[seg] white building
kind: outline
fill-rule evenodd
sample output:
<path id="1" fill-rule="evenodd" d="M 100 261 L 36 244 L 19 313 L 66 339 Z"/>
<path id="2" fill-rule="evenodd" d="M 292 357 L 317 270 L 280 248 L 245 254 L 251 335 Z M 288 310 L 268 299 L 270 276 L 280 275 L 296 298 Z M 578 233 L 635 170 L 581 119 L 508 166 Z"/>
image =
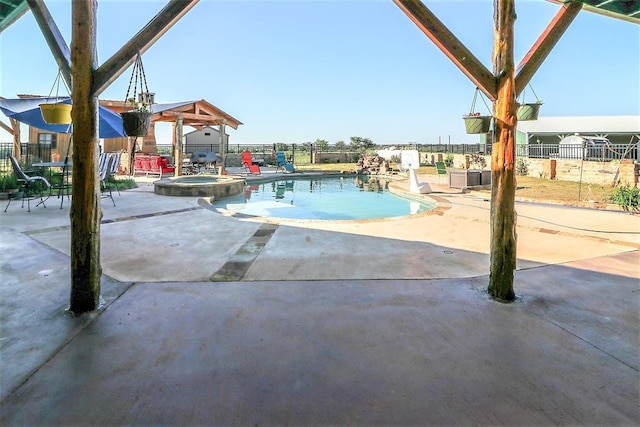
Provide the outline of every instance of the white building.
<path id="1" fill-rule="evenodd" d="M 556 144 L 563 138 L 577 133 L 584 136 L 591 136 L 606 137 L 614 144 L 637 144 L 640 139 L 640 116 L 582 116 L 580 117 L 540 117 L 536 120 L 530 121 L 519 121 L 517 127 L 516 144 Z"/>
<path id="2" fill-rule="evenodd" d="M 210 126 L 205 126 L 201 129 L 197 130 L 188 133 L 183 136 L 184 142 L 185 152 L 190 153 L 196 151 L 202 151 L 206 152 L 209 151 L 218 152 L 220 144 L 220 130 Z M 229 135 L 225 132 L 225 152 L 228 152 Z"/>

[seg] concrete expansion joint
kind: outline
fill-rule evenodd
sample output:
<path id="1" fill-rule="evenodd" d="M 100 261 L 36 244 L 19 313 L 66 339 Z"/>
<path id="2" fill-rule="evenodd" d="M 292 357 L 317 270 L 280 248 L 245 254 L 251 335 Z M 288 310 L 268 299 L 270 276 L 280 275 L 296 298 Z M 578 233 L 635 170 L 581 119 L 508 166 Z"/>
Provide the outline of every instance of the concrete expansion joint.
<path id="1" fill-rule="evenodd" d="M 211 276 L 210 280 L 218 282 L 223 281 L 240 281 L 244 276 L 259 254 L 271 238 L 279 226 L 278 224 L 268 223 L 262 223 L 258 229 L 227 261 L 218 271 Z"/>
<path id="2" fill-rule="evenodd" d="M 607 356 L 624 365 L 636 372 L 640 372 L 640 367 L 634 366 L 628 362 L 619 358 L 615 355 L 601 347 L 597 345 L 593 342 L 577 334 L 561 324 L 551 319 L 546 317 L 539 314 L 534 313 L 534 317 L 535 316 L 583 342 L 587 345 Z"/>

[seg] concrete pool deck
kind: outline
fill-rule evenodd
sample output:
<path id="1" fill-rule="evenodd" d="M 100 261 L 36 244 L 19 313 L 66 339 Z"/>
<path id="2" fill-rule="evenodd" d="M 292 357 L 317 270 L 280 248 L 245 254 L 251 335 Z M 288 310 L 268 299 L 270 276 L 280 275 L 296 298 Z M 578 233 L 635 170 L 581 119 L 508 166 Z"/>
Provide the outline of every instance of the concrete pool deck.
<path id="1" fill-rule="evenodd" d="M 102 306 L 98 312 L 79 317 L 67 315 L 69 287 L 69 204 L 52 202 L 29 213 L 14 204 L 0 218 L 1 271 L 0 302 L 2 372 L 0 414 L 1 425 L 67 424 L 148 425 L 269 425 L 580 424 L 637 425 L 640 421 L 640 338 L 640 215 L 518 202 L 518 259 L 515 286 L 519 301 L 504 305 L 488 299 L 489 202 L 482 197 L 437 185 L 435 176 L 420 179 L 431 180 L 440 209 L 435 214 L 390 220 L 349 222 L 281 221 L 229 217 L 204 208 L 197 198 L 155 196 L 150 179 L 137 189 L 114 195 L 116 206 L 105 200 L 101 230 Z"/>

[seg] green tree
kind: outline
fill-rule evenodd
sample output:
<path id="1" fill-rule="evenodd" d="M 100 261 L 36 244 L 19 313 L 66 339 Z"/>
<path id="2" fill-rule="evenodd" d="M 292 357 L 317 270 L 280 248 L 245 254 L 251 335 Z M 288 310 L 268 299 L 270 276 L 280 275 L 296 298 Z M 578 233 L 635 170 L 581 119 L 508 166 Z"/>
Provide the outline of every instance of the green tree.
<path id="1" fill-rule="evenodd" d="M 310 152 L 311 148 L 311 142 L 305 142 L 301 144 L 301 146 L 300 150 L 303 152 Z"/>
<path id="2" fill-rule="evenodd" d="M 328 141 L 327 141 L 323 139 L 316 139 L 314 143 L 316 146 L 317 151 L 323 152 L 328 150 L 329 145 Z"/>
<path id="3" fill-rule="evenodd" d="M 281 152 L 279 151 L 285 152 L 289 150 L 289 146 L 287 144 L 280 142 L 279 142 L 275 144 L 277 153 L 278 152 Z"/>
<path id="4" fill-rule="evenodd" d="M 344 142 L 344 141 L 341 140 L 337 142 L 336 141 L 335 146 L 336 150 L 342 152 L 344 149 L 346 145 Z"/>
<path id="5" fill-rule="evenodd" d="M 363 152 L 370 149 L 374 148 L 375 146 L 374 142 L 368 138 L 358 137 L 351 137 L 350 140 L 350 147 L 357 151 L 361 151 Z"/>

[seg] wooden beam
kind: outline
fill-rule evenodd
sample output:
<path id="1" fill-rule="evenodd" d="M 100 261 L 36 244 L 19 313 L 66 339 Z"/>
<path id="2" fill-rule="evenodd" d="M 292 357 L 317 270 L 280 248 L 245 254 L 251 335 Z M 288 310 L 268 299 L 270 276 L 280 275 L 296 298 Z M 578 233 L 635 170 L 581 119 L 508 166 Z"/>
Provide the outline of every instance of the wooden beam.
<path id="1" fill-rule="evenodd" d="M 72 83 L 71 74 L 71 58 L 69 48 L 50 13 L 43 0 L 26 0 L 40 29 L 56 61 L 68 88 L 71 88 Z"/>
<path id="2" fill-rule="evenodd" d="M 582 3 L 577 2 L 573 2 L 562 6 L 554 18 L 545 29 L 525 56 L 518 65 L 516 69 L 516 95 L 520 94 L 528 84 L 544 61 L 567 29 L 573 21 L 582 8 Z"/>
<path id="3" fill-rule="evenodd" d="M 73 135 L 74 141 L 72 159 L 73 164 L 72 173 L 72 198 L 70 210 L 71 236 L 70 256 L 71 260 L 71 287 L 70 310 L 77 314 L 94 310 L 98 307 L 100 292 L 100 281 L 102 273 L 100 261 L 100 222 L 102 215 L 98 174 L 98 98 L 92 92 L 93 73 L 96 66 L 96 57 L 97 0 L 72 1 L 72 39 L 71 52 L 73 80 L 72 97 L 73 102 L 72 119 L 74 124 Z"/>
<path id="4" fill-rule="evenodd" d="M 496 84 L 496 80 L 494 76 L 464 45 L 420 0 L 394 0 L 394 2 L 445 55 L 493 102 L 497 98 Z"/>
<path id="5" fill-rule="evenodd" d="M 193 7 L 197 4 L 199 0 L 171 0 L 158 14 L 115 54 L 101 65 L 95 73 L 94 80 L 93 93 L 98 96 L 130 66 L 134 61 L 137 53 L 143 53 L 159 39 L 163 35 L 183 16 Z"/>
<path id="6" fill-rule="evenodd" d="M 5 123 L 1 121 L 0 122 L 0 127 L 10 134 L 13 135 L 13 130 L 10 126 Z"/>
<path id="7" fill-rule="evenodd" d="M 492 190 L 490 220 L 490 274 L 488 291 L 491 296 L 502 301 L 511 301 L 516 298 L 513 287 L 517 245 L 516 226 L 515 197 L 516 182 L 515 175 L 515 138 L 517 121 L 516 114 L 517 107 L 515 89 L 514 68 L 514 26 L 516 18 L 515 0 L 494 0 L 494 30 L 493 71 L 497 77 L 498 85 L 497 99 L 494 105 L 494 129 L 496 141 L 493 146 L 492 155 Z"/>
<path id="8" fill-rule="evenodd" d="M 163 111 L 159 114 L 163 117 L 171 118 L 172 122 L 177 116 L 182 116 L 185 121 L 196 121 L 205 123 L 206 122 L 210 122 L 217 121 L 221 122 L 224 118 L 221 116 L 214 116 L 206 114 L 189 113 L 176 111 Z"/>

